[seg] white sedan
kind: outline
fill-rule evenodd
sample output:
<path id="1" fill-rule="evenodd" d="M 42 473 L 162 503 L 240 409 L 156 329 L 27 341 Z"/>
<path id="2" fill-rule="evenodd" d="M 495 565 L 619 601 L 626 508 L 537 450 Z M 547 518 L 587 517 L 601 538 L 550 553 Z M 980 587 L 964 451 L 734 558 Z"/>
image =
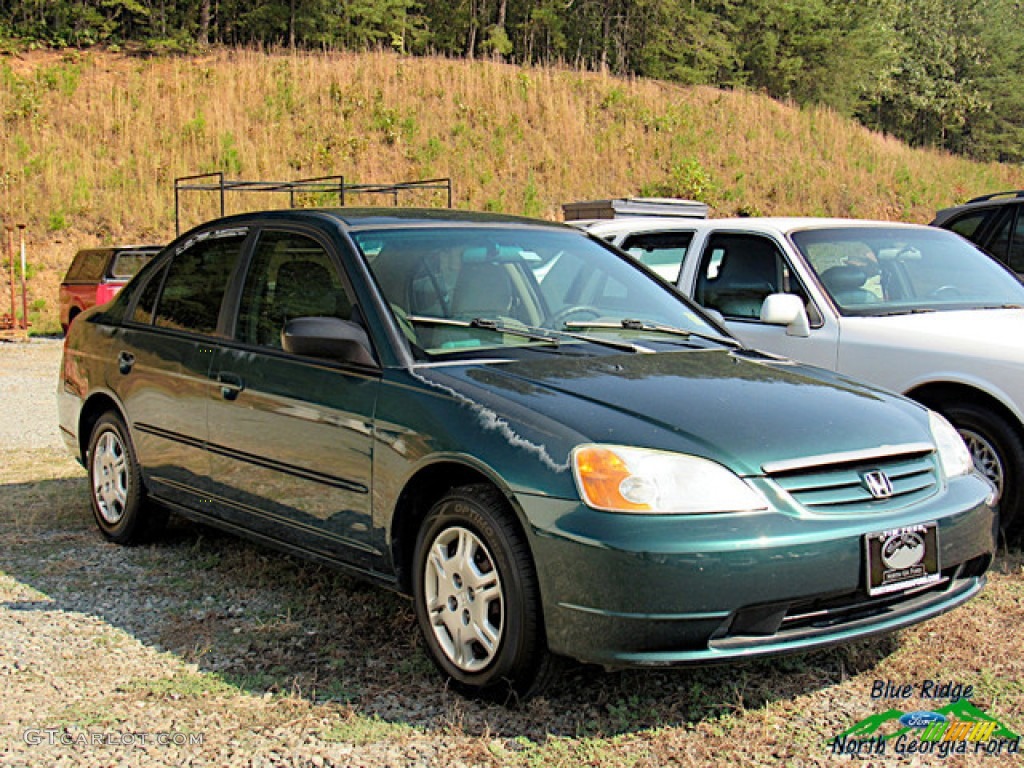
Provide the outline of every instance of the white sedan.
<path id="1" fill-rule="evenodd" d="M 730 331 L 749 346 L 810 363 L 898 391 L 944 414 L 965 438 L 977 466 L 999 491 L 1003 530 L 1024 521 L 1024 288 L 1007 270 L 955 233 L 918 225 L 841 219 L 773 218 L 709 219 L 625 216 L 620 218 L 573 223 L 620 247 L 722 319 Z"/>

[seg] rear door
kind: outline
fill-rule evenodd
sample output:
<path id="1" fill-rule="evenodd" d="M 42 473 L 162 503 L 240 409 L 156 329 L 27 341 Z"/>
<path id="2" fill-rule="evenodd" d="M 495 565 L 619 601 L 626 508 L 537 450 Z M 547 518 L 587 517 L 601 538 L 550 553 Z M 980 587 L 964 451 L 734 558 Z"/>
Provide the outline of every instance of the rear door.
<path id="1" fill-rule="evenodd" d="M 239 262 L 248 231 L 236 229 L 206 231 L 184 243 L 149 275 L 122 326 L 115 330 L 110 350 L 116 358 L 111 389 L 120 395 L 132 430 L 134 443 L 152 494 L 203 512 L 209 512 L 210 467 L 206 450 L 208 402 L 214 387 L 208 376 L 215 346 L 222 337 L 222 305 L 231 279 Z"/>
<path id="2" fill-rule="evenodd" d="M 380 368 L 301 357 L 283 351 L 280 332 L 287 321 L 297 317 L 326 316 L 348 320 L 358 316 L 351 288 L 331 243 L 313 231 L 264 229 L 257 237 L 240 294 L 232 341 L 219 348 L 210 372 L 209 409 L 211 462 L 216 479 L 215 498 L 218 516 L 243 529 L 372 571 L 379 563 L 382 553 L 373 526 L 371 496 L 374 410 L 380 382 Z"/>

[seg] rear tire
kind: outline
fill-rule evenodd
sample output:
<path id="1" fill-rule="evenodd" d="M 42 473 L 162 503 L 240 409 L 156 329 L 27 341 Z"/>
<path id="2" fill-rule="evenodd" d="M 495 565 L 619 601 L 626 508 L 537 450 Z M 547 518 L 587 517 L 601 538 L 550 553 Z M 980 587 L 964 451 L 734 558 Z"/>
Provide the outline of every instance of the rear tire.
<path id="1" fill-rule="evenodd" d="M 413 570 L 413 592 L 417 618 L 426 646 L 436 667 L 461 693 L 509 702 L 534 696 L 543 688 L 554 665 L 545 642 L 539 586 L 529 549 L 505 499 L 494 487 L 482 484 L 455 488 L 434 505 L 422 523 L 416 542 Z"/>
<path id="2" fill-rule="evenodd" d="M 100 417 L 94 426 L 90 438 L 87 463 L 92 507 L 95 519 L 102 535 L 109 540 L 120 544 L 129 545 L 151 540 L 163 529 L 168 517 L 167 511 L 148 504 L 139 466 L 127 427 L 119 415 L 111 411 Z"/>
<path id="3" fill-rule="evenodd" d="M 958 403 L 940 409 L 964 439 L 977 469 L 995 485 L 999 493 L 1000 526 L 1004 533 L 1011 534 L 1024 518 L 1020 511 L 1024 503 L 1024 442 L 1011 424 L 988 409 L 972 403 Z"/>

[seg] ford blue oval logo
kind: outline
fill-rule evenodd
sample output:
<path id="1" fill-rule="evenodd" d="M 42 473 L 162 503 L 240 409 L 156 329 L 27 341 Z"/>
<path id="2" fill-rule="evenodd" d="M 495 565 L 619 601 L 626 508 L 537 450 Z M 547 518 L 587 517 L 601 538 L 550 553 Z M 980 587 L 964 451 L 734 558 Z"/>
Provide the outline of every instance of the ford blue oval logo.
<path id="1" fill-rule="evenodd" d="M 932 711 L 917 711 L 903 714 L 898 720 L 903 726 L 915 728 L 926 728 L 930 723 L 937 722 L 946 722 L 947 718 L 943 715 Z"/>

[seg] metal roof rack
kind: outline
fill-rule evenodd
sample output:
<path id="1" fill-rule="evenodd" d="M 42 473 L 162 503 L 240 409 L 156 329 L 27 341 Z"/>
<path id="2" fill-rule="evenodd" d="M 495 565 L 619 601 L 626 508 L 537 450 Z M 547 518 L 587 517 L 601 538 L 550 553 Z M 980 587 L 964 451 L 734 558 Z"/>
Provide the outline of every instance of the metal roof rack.
<path id="1" fill-rule="evenodd" d="M 176 235 L 180 235 L 180 194 L 184 191 L 219 192 L 220 216 L 225 215 L 226 208 L 225 201 L 227 192 L 251 193 L 256 192 L 283 193 L 289 195 L 289 208 L 297 207 L 298 198 L 303 195 L 337 196 L 337 205 L 344 207 L 347 203 L 347 198 L 352 195 L 390 195 L 397 206 L 400 193 L 419 191 L 439 191 L 445 193 L 447 207 L 452 208 L 452 184 L 450 178 L 442 178 L 392 183 L 346 183 L 343 176 L 337 175 L 288 181 L 244 180 L 228 180 L 222 171 L 175 178 L 175 217 Z"/>
<path id="2" fill-rule="evenodd" d="M 998 197 L 1007 196 L 1019 198 L 1024 197 L 1024 190 L 1014 190 L 1010 191 L 998 192 L 980 196 L 971 199 L 967 201 L 967 204 L 991 200 Z"/>
<path id="3" fill-rule="evenodd" d="M 646 216 L 700 218 L 707 218 L 709 207 L 703 202 L 673 198 L 632 197 L 613 199 L 585 201 L 562 204 L 565 221 L 573 221 L 620 218 L 630 216 Z"/>

